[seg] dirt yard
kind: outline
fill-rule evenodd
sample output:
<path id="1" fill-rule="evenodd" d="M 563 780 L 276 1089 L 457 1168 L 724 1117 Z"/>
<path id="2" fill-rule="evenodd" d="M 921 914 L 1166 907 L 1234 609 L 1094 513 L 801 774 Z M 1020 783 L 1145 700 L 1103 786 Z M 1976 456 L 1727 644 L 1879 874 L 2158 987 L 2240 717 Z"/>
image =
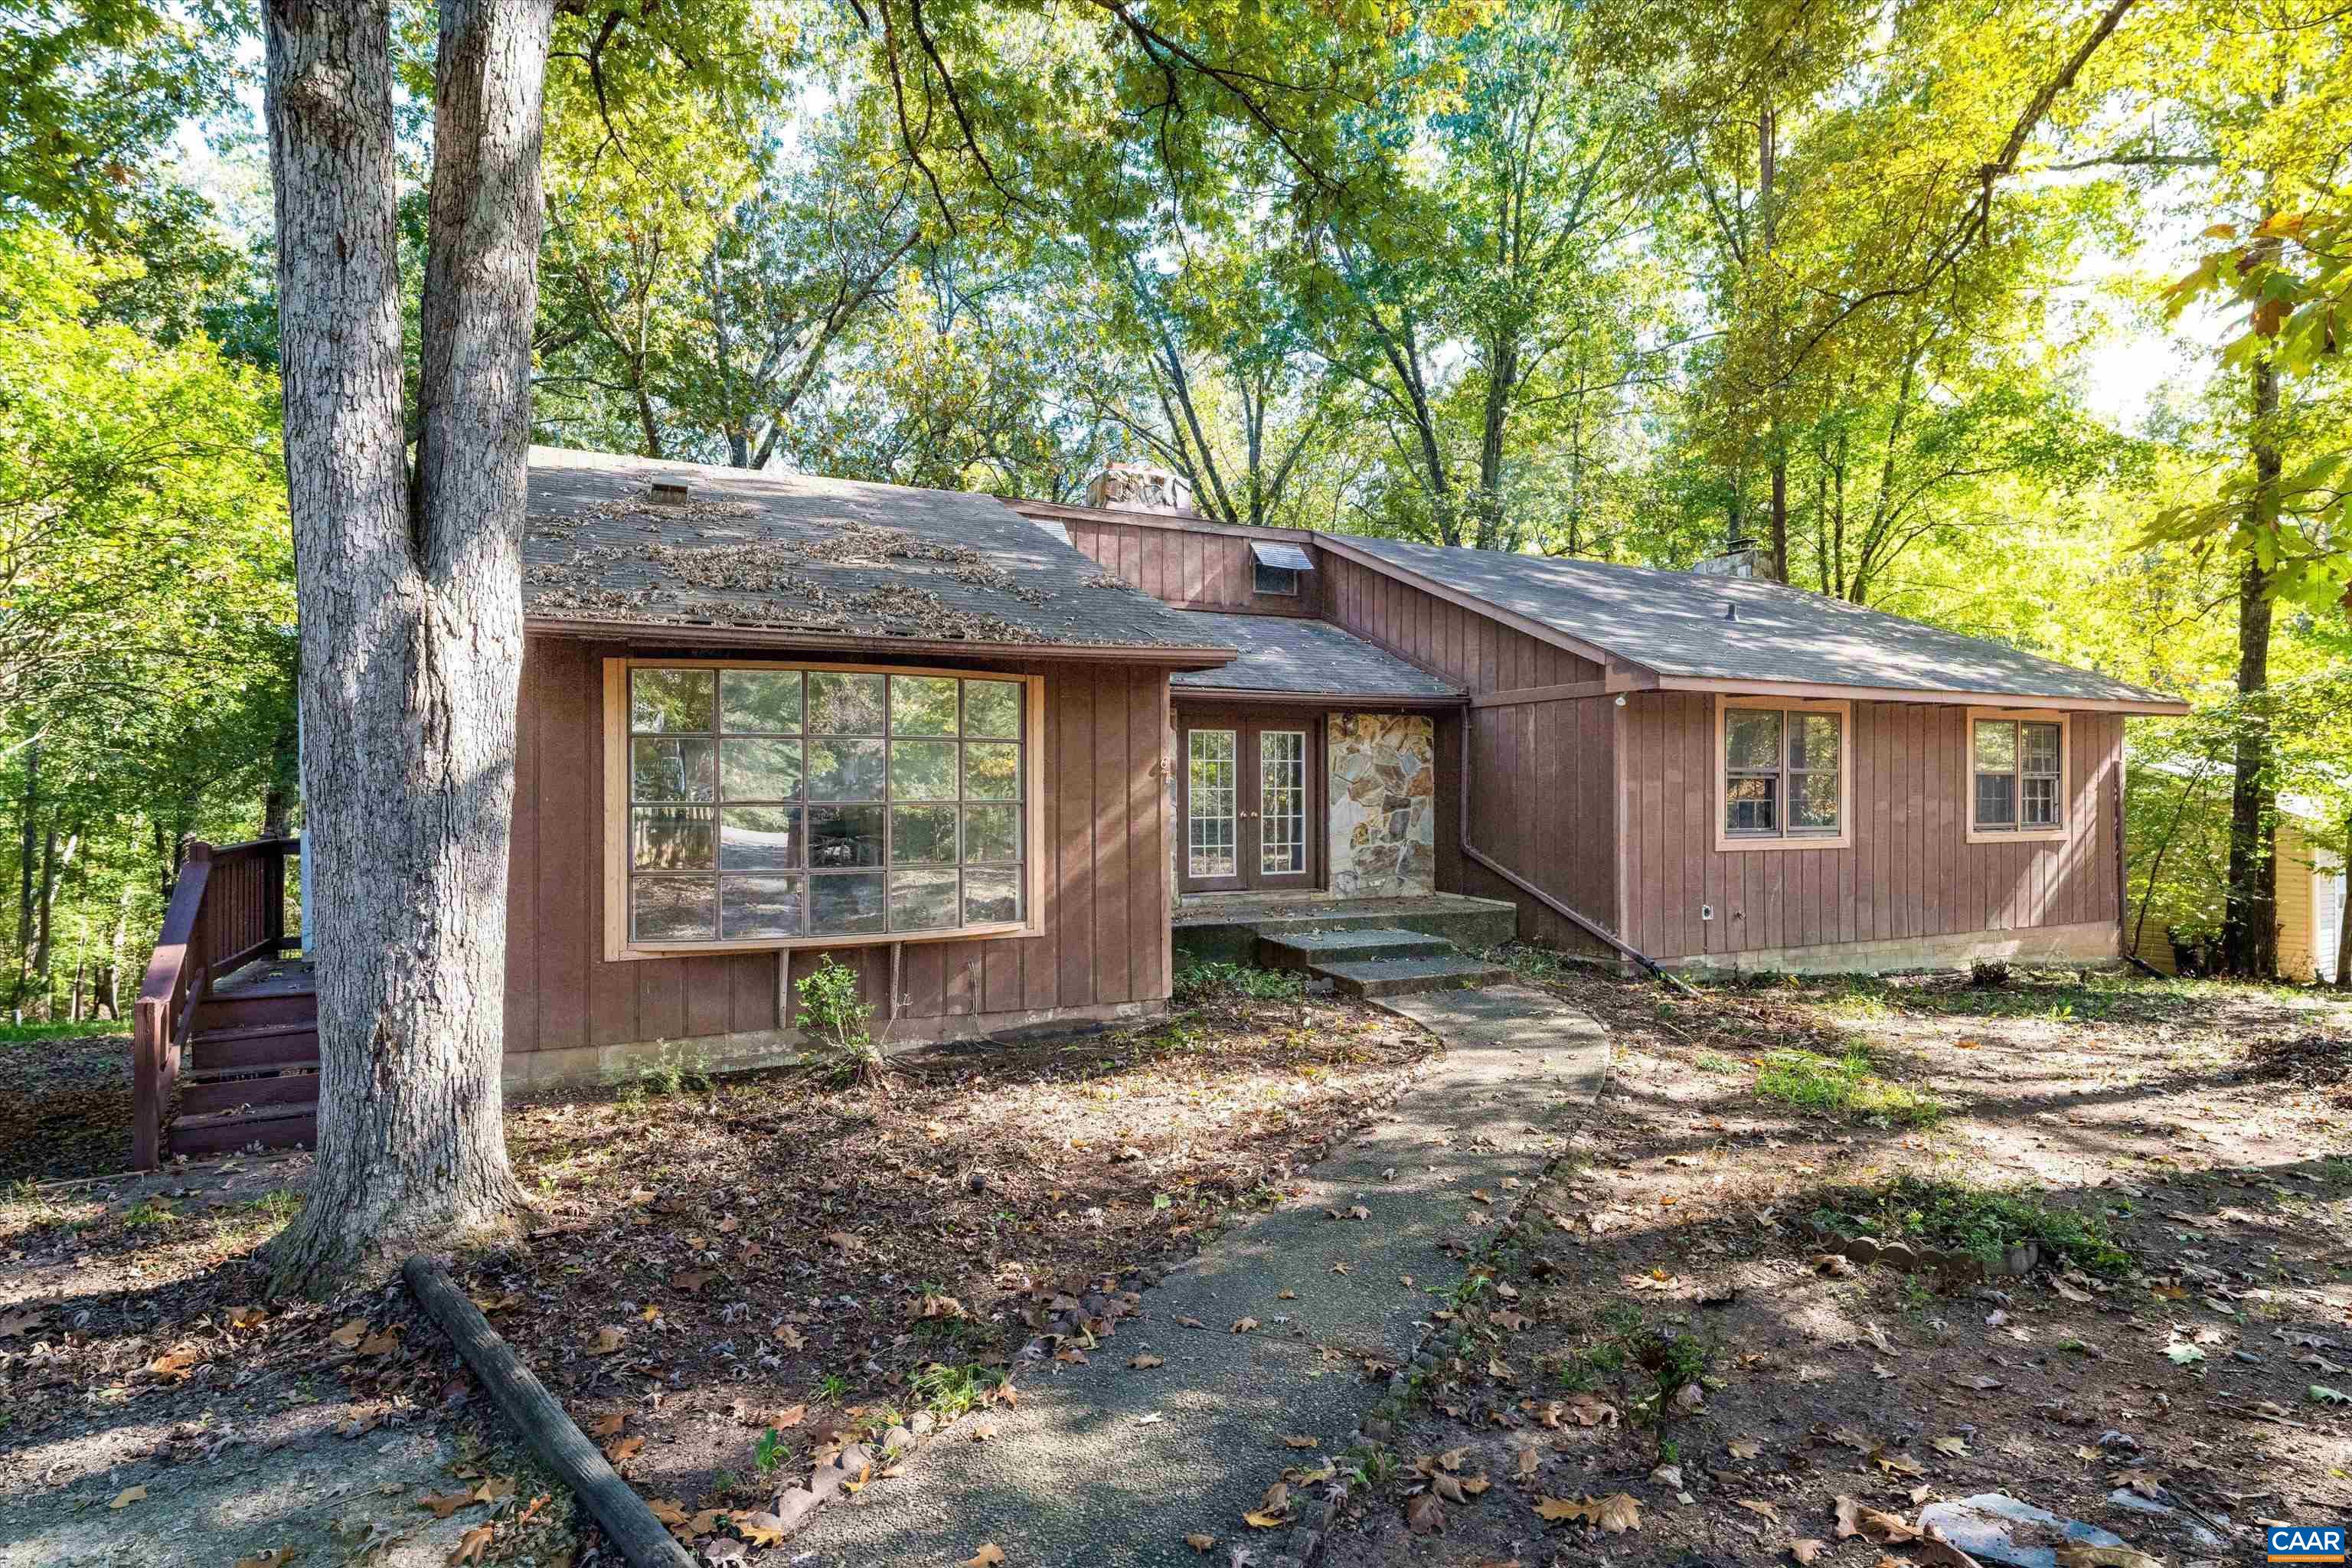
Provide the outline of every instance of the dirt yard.
<path id="1" fill-rule="evenodd" d="M 1690 999 L 1519 954 L 1523 973 L 1603 1019 L 1614 1037 L 1611 1083 L 1539 1188 L 1480 1195 L 1505 1224 L 1465 1284 L 1431 1293 L 1434 1345 L 1412 1386 L 1334 1468 L 1349 1499 L 1327 1549 L 1337 1568 L 1801 1563 L 1958 1568 L 1903 1539 L 1924 1505 L 1993 1492 L 2105 1528 L 2171 1568 L 2249 1560 L 2259 1521 L 2340 1521 L 2352 1499 L 2352 1005 L 2311 993 L 2106 977 L 1716 987 Z M 1434 1047 L 1411 1025 L 1356 1004 L 1222 1002 L 1147 1031 L 912 1060 L 886 1095 L 784 1073 L 700 1083 L 686 1061 L 627 1085 L 513 1110 L 511 1147 L 538 1209 L 524 1246 L 460 1261 L 466 1285 L 636 1486 L 700 1546 L 849 1439 L 1019 1398 L 1032 1332 L 1055 1310 L 1150 1314 L 1156 1271 L 1283 1195 L 1287 1181 L 1412 1083 Z M 12 1191 L 0 1222 L 0 1568 L 81 1561 L 217 1566 L 292 1549 L 309 1564 L 606 1562 L 395 1285 L 320 1305 L 264 1303 L 255 1253 L 298 1206 L 307 1162 L 296 1155 Z M 62 1123 L 105 1095 L 100 1040 L 59 1051 L 12 1110 L 10 1171 L 44 1171 Z M 2029 1274 L 1942 1279 L 1932 1259 L 2002 1259 L 2033 1241 Z M 1256 1542 L 1228 1521 L 1216 1560 Z"/>
<path id="2" fill-rule="evenodd" d="M 1994 1492 L 2103 1528 L 2166 1564 L 2259 1561 L 2261 1521 L 2334 1521 L 2352 1514 L 2352 1005 L 2309 993 L 2104 976 L 2023 978 L 1994 989 L 1946 982 L 1710 988 L 1698 1001 L 1557 969 L 1538 977 L 1612 1026 L 1618 1054 L 1586 1146 L 1526 1202 L 1474 1285 L 1432 1305 L 1441 1346 L 1387 1428 L 1338 1464 L 1353 1495 L 1328 1559 L 1336 1566 L 1791 1563 L 1868 1568 L 1894 1552 L 1950 1567 L 1952 1559 L 1906 1542 L 1924 1505 Z M 1939 1282 L 1919 1254 L 1989 1256 L 2030 1237 L 2042 1256 L 2029 1276 Z M 1856 1266 L 1843 1240 L 1858 1235 L 1913 1249 Z M 2013 1532 L 2020 1546 L 2060 1544 L 2030 1526 Z"/>
<path id="3" fill-rule="evenodd" d="M 527 1245 L 461 1262 L 466 1286 L 633 1482 L 702 1544 L 721 1533 L 719 1510 L 764 1508 L 782 1479 L 858 1436 L 1019 1396 L 1018 1352 L 1059 1296 L 1088 1299 L 1114 1316 L 1167 1265 L 1276 1197 L 1286 1177 L 1379 1110 L 1412 1080 L 1434 1047 L 1412 1026 L 1354 1003 L 1280 1000 L 1219 1002 L 1150 1029 L 1013 1048 L 968 1048 L 905 1061 L 884 1094 L 786 1073 L 699 1081 L 687 1061 L 606 1090 L 512 1109 L 509 1145 L 537 1209 Z M 0 1568 L 88 1560 L 216 1565 L 290 1547 L 309 1563 L 438 1564 L 477 1544 L 485 1562 L 570 1563 L 576 1548 L 570 1505 L 512 1451 L 445 1342 L 394 1284 L 322 1305 L 263 1303 L 257 1251 L 299 1206 L 306 1158 L 231 1160 L 143 1178 L 14 1190 L 0 1228 L 0 1508 L 13 1519 Z"/>

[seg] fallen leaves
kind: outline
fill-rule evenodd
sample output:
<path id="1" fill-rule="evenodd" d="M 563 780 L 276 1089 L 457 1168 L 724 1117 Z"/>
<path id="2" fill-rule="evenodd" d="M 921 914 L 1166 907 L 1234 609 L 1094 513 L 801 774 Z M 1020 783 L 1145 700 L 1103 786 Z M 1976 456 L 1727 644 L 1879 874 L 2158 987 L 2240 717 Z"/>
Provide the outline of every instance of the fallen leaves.
<path id="1" fill-rule="evenodd" d="M 776 1544 L 784 1539 L 787 1530 L 783 1521 L 774 1513 L 760 1510 L 739 1512 L 732 1519 L 733 1527 L 746 1537 L 752 1545 L 762 1547 Z"/>
<path id="2" fill-rule="evenodd" d="M 1130 1370 L 1148 1370 L 1164 1365 L 1164 1357 L 1147 1353 L 1139 1353 L 1128 1363 Z"/>
<path id="3" fill-rule="evenodd" d="M 122 1490 L 114 1497 L 108 1505 L 110 1510 L 119 1510 L 142 1500 L 148 1496 L 147 1489 L 143 1485 L 135 1485 Z"/>
<path id="4" fill-rule="evenodd" d="M 642 1436 L 627 1436 L 618 1438 L 605 1446 L 604 1452 L 608 1461 L 616 1466 L 625 1463 L 644 1448 L 646 1440 Z"/>
<path id="5" fill-rule="evenodd" d="M 460 1568 L 466 1564 L 479 1564 L 485 1561 L 485 1555 L 494 1538 L 495 1526 L 486 1523 L 467 1530 L 460 1539 L 457 1548 L 446 1561 L 450 1568 Z"/>
<path id="6" fill-rule="evenodd" d="M 432 1511 L 436 1519 L 447 1519 L 459 1510 L 472 1505 L 476 1500 L 471 1492 L 453 1492 L 443 1494 L 427 1494 L 418 1499 L 415 1506 Z"/>
<path id="7" fill-rule="evenodd" d="M 1236 1319 L 1231 1326 L 1230 1332 L 1236 1334 L 1253 1332 L 1260 1327 L 1259 1321 L 1253 1317 L 1244 1316 Z"/>
<path id="8" fill-rule="evenodd" d="M 1735 1458 L 1745 1460 L 1757 1458 L 1761 1453 L 1761 1443 L 1752 1438 L 1734 1438 L 1727 1444 L 1727 1452 Z"/>
<path id="9" fill-rule="evenodd" d="M 44 1312 L 34 1310 L 10 1313 L 0 1316 L 0 1339 L 23 1336 L 44 1325 L 46 1319 Z"/>
<path id="10" fill-rule="evenodd" d="M 1640 1529 L 1639 1502 L 1629 1494 L 1619 1492 L 1596 1500 L 1589 1495 L 1575 1500 L 1541 1496 L 1534 1506 L 1538 1515 L 1549 1521 L 1580 1521 L 1597 1525 L 1603 1532 L 1615 1533 Z"/>
<path id="11" fill-rule="evenodd" d="M 2159 1560 L 2127 1546 L 2095 1546 L 2061 1547 L 2055 1554 L 2059 1568 L 2164 1568 Z"/>
<path id="12" fill-rule="evenodd" d="M 980 1546 L 972 1557 L 963 1561 L 961 1568 L 1000 1568 L 1006 1561 L 1005 1552 L 992 1542 Z"/>
<path id="13" fill-rule="evenodd" d="M 1790 1541 L 1788 1549 L 1793 1560 L 1800 1564 L 1812 1564 L 1828 1547 L 1828 1543 L 1816 1538 L 1803 1538 Z"/>
<path id="14" fill-rule="evenodd" d="M 589 1347 L 589 1353 L 601 1356 L 613 1353 L 623 1348 L 627 1337 L 627 1330 L 613 1325 L 604 1325 L 599 1328 Z"/>
<path id="15" fill-rule="evenodd" d="M 1294 1449 L 1312 1449 L 1319 1447 L 1319 1439 L 1314 1436 L 1299 1434 L 1282 1435 L 1280 1441 L 1285 1447 Z"/>
<path id="16" fill-rule="evenodd" d="M 1424 1491 L 1416 1494 L 1407 1500 L 1404 1509 L 1404 1518 L 1407 1530 L 1413 1534 L 1433 1534 L 1442 1531 L 1446 1521 L 1444 1507 L 1434 1494 Z"/>
<path id="17" fill-rule="evenodd" d="M 1834 1500 L 1836 1532 L 1841 1540 L 1859 1535 L 1874 1543 L 1883 1545 L 1906 1543 L 1921 1539 L 1919 1531 L 1899 1517 L 1869 1507 L 1850 1497 L 1841 1496 Z"/>
<path id="18" fill-rule="evenodd" d="M 1216 1543 L 1216 1538 L 1213 1535 L 1202 1532 L 1193 1532 L 1182 1537 L 1185 1543 L 1197 1552 L 1205 1553 L 1213 1548 Z"/>

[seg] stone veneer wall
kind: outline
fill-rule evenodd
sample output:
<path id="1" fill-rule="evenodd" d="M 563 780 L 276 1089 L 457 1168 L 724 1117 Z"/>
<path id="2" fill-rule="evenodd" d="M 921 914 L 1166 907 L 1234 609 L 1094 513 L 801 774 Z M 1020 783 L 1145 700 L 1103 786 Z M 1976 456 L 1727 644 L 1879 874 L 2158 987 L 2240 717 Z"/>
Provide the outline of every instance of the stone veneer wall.
<path id="1" fill-rule="evenodd" d="M 1398 896 L 1433 892 L 1435 856 L 1434 731 L 1433 720 L 1425 716 L 1334 713 L 1327 720 L 1330 891 L 1339 896 Z"/>

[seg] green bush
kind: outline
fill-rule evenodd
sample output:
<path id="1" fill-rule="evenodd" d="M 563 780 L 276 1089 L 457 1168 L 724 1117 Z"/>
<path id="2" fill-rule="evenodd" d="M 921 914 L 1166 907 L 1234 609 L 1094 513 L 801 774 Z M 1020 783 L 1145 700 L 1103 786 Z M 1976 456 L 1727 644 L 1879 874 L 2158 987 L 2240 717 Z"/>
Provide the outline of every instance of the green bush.
<path id="1" fill-rule="evenodd" d="M 881 1047 L 866 1027 L 877 1009 L 863 998 L 858 973 L 828 956 L 793 986 L 798 1001 L 797 1022 L 830 1074 L 844 1083 L 860 1079 L 877 1090 L 887 1087 L 887 1068 Z"/>
<path id="2" fill-rule="evenodd" d="M 1304 994 L 1304 976 L 1295 972 L 1265 969 L 1227 962 L 1188 961 L 1179 965 L 1172 981 L 1172 998 L 1181 1005 L 1195 1005 L 1211 1001 L 1242 999 L 1268 1001 L 1293 1000 Z"/>
<path id="3" fill-rule="evenodd" d="M 1872 1187 L 1832 1194 L 1812 1216 L 1819 1223 L 1845 1235 L 1916 1242 L 1939 1250 L 1966 1252 L 1990 1264 L 2011 1246 L 2030 1241 L 2038 1244 L 2045 1256 L 2109 1279 L 2129 1273 L 2134 1259 L 2099 1216 L 2085 1216 L 2049 1205 L 2027 1189 L 1977 1187 L 1959 1183 L 1904 1175 Z"/>

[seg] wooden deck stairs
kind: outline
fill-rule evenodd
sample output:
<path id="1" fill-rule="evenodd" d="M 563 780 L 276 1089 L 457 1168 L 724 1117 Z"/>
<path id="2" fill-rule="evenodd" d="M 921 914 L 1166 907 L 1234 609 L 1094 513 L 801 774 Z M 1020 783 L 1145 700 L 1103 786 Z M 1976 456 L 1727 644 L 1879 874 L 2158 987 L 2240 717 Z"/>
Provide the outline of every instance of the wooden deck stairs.
<path id="1" fill-rule="evenodd" d="M 271 1148 L 315 1146 L 319 1054 L 316 997 L 307 960 L 260 960 L 213 990 L 197 1007 L 166 1137 L 170 1154 L 194 1156 L 228 1152 L 257 1144 Z"/>
<path id="2" fill-rule="evenodd" d="M 309 961 L 288 952 L 299 942 L 287 921 L 288 861 L 299 855 L 299 839 L 275 839 L 226 847 L 194 844 L 188 848 L 134 1016 L 133 1159 L 149 1170 L 172 1158 L 216 1155 L 250 1148 L 310 1147 L 315 1145 L 319 1053 L 316 994 Z"/>

